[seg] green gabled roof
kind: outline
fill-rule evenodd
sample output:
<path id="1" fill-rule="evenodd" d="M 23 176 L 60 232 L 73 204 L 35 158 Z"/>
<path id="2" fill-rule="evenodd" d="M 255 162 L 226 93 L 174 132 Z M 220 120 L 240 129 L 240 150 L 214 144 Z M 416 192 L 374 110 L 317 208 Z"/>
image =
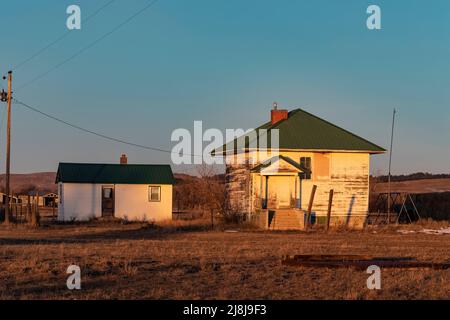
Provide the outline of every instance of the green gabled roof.
<path id="1" fill-rule="evenodd" d="M 170 165 L 152 165 L 130 164 L 102 164 L 80 163 L 59 163 L 56 179 L 56 183 L 60 182 L 75 183 L 94 183 L 117 184 L 174 184 L 175 180 Z"/>
<path id="2" fill-rule="evenodd" d="M 273 125 L 269 121 L 254 130 L 259 133 L 261 129 L 267 129 L 267 147 L 270 148 L 271 136 L 271 129 L 279 129 L 279 149 L 308 150 L 341 151 L 353 151 L 375 153 L 381 153 L 387 150 L 340 127 L 333 124 L 301 109 L 297 109 L 288 112 L 288 119 L 279 122 Z M 213 154 L 223 154 L 222 150 L 231 151 L 236 149 L 238 138 L 220 148 L 213 151 Z M 249 139 L 245 140 L 245 149 L 249 148 Z"/>

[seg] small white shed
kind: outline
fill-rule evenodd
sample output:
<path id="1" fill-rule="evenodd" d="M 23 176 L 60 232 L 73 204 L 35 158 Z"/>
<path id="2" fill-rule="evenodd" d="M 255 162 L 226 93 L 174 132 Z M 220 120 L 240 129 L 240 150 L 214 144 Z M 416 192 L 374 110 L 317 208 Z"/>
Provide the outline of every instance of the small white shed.
<path id="1" fill-rule="evenodd" d="M 172 195 L 174 179 L 170 165 L 153 165 L 127 164 L 125 160 L 119 164 L 66 163 L 59 164 L 56 180 L 58 187 L 58 221 L 80 221 L 103 217 L 113 217 L 134 220 L 159 221 L 172 219 Z"/>

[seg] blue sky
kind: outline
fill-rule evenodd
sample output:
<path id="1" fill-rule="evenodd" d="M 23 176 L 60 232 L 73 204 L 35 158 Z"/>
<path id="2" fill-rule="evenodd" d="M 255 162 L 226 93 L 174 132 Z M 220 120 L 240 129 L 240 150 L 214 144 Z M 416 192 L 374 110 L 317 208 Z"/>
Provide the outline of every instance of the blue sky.
<path id="1" fill-rule="evenodd" d="M 392 108 L 398 108 L 393 173 L 425 172 L 450 173 L 450 40 L 450 2 L 446 0 L 371 1 L 355 0 L 342 1 L 246 0 L 160 0 L 157 4 L 113 34 L 68 63 L 29 86 L 15 92 L 17 98 L 44 111 L 84 127 L 141 144 L 171 149 L 170 134 L 176 128 L 192 129 L 194 120 L 203 120 L 205 128 L 252 128 L 268 120 L 272 101 L 287 109 L 300 107 L 387 148 L 389 143 Z M 13 110 L 12 172 L 55 171 L 59 161 L 117 162 L 121 153 L 128 153 L 130 163 L 170 163 L 169 154 L 148 151 L 103 140 L 61 125 L 16 105 Z M 65 32 L 68 4 L 79 4 L 84 18 L 108 0 L 34 1 L 15 0 L 3 3 L 0 22 L 2 41 L 0 53 L 0 70 L 4 72 Z M 38 57 L 14 72 L 14 85 L 19 86 L 45 71 L 110 30 L 146 4 L 147 0 L 117 0 L 90 21 Z M 369 4 L 378 4 L 382 11 L 382 31 L 369 31 L 366 27 L 366 10 Z M 373 156 L 372 173 L 386 173 L 387 156 Z M 3 120 L 0 149 L 4 150 L 5 125 Z M 4 152 L 0 152 L 0 166 L 4 169 Z M 4 119 L 4 103 L 0 115 Z"/>

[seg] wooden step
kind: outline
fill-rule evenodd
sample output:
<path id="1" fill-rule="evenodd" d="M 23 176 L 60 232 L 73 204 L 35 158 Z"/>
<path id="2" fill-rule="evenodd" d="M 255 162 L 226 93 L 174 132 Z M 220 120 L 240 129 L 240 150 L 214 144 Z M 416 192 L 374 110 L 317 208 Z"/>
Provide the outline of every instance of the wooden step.
<path id="1" fill-rule="evenodd" d="M 270 227 L 271 230 L 303 230 L 303 212 L 296 211 L 292 210 L 276 210 L 272 221 Z"/>

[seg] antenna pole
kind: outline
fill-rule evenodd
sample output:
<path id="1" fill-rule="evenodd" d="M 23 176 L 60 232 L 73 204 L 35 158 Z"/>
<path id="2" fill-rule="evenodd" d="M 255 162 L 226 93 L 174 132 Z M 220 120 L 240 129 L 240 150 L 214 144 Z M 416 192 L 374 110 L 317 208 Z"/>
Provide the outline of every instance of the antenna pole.
<path id="1" fill-rule="evenodd" d="M 391 203 L 391 170 L 392 156 L 393 146 L 394 130 L 395 122 L 396 110 L 394 107 L 392 121 L 391 138 L 390 145 L 389 158 L 388 187 L 388 197 L 387 201 L 388 211 L 388 224 L 390 223 Z"/>

